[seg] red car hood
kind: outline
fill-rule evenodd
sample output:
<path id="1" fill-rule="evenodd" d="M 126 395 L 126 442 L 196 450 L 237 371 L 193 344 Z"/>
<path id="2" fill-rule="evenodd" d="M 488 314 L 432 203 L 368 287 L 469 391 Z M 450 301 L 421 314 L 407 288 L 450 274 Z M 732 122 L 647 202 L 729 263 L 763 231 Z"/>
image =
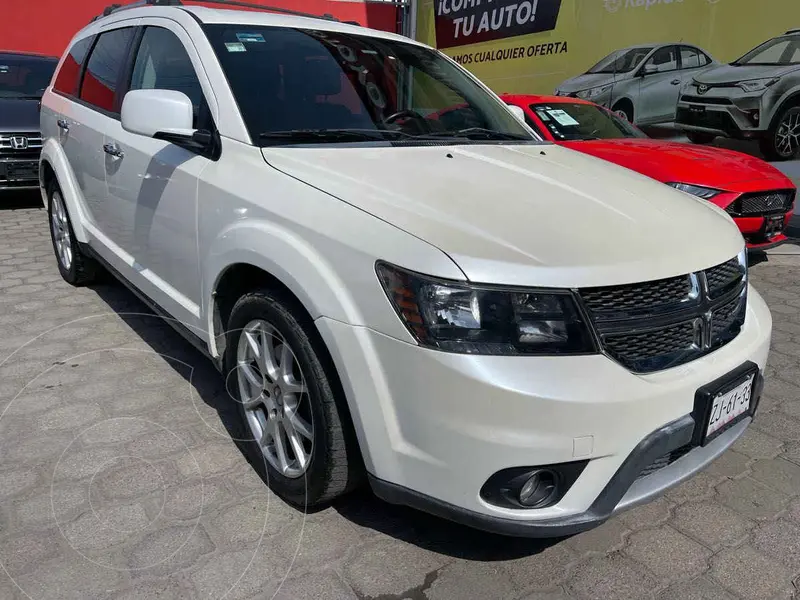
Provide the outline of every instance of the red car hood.
<path id="1" fill-rule="evenodd" d="M 675 142 L 635 138 L 624 139 L 563 142 L 559 144 L 631 169 L 665 183 L 670 182 L 690 183 L 732 191 L 744 191 L 739 184 L 761 181 L 770 181 L 773 187 L 793 187 L 791 181 L 780 171 L 763 160 L 732 150 Z"/>

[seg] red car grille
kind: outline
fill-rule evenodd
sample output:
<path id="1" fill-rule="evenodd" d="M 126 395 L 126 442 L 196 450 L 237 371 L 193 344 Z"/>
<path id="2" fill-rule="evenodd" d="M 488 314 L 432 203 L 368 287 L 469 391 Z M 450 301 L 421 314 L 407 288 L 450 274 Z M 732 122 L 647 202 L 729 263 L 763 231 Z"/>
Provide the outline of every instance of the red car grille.
<path id="1" fill-rule="evenodd" d="M 791 211 L 793 206 L 796 192 L 795 190 L 771 190 L 771 191 L 743 194 L 728 206 L 725 210 L 733 216 L 745 216 L 749 217 L 773 214 L 781 214 Z"/>

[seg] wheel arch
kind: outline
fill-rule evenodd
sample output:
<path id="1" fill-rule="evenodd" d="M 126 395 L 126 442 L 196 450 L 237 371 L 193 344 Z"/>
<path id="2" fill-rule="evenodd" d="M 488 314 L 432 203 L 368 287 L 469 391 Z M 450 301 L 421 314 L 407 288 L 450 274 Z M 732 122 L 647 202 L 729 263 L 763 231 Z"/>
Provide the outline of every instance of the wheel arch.
<path id="1" fill-rule="evenodd" d="M 40 159 L 40 168 L 39 179 L 45 208 L 49 208 L 48 188 L 51 183 L 56 182 L 60 188 L 70 218 L 73 230 L 78 241 L 84 243 L 89 242 L 84 225 L 85 214 L 81 202 L 82 194 L 61 146 L 52 138 L 45 140 Z"/>
<path id="2" fill-rule="evenodd" d="M 777 119 L 781 116 L 783 112 L 789 108 L 800 106 L 800 86 L 792 88 L 789 92 L 787 92 L 784 96 L 777 104 L 771 115 L 768 130 L 772 130 L 777 124 Z"/>

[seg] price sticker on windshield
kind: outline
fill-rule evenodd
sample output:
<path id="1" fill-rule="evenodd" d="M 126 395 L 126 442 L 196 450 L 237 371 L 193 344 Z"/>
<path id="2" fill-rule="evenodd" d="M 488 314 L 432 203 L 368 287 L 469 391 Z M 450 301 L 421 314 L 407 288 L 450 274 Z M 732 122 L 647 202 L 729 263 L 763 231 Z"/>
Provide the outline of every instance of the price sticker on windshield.
<path id="1" fill-rule="evenodd" d="M 560 125 L 565 126 L 576 126 L 580 123 L 562 109 L 552 109 L 547 112 L 551 117 L 557 121 Z"/>

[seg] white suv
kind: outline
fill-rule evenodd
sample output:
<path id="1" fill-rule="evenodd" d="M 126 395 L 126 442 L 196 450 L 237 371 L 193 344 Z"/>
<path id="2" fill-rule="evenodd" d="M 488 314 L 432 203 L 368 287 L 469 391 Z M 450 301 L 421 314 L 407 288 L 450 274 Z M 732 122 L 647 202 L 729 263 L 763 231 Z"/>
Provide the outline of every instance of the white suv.
<path id="1" fill-rule="evenodd" d="M 207 354 L 226 377 L 249 439 L 244 451 L 270 487 L 295 506 L 326 503 L 366 479 L 378 496 L 485 529 L 513 535 L 556 536 L 587 529 L 687 478 L 727 449 L 748 427 L 760 396 L 772 321 L 763 299 L 748 283 L 744 241 L 732 220 L 715 206 L 629 171 L 539 140 L 487 87 L 441 53 L 405 38 L 330 20 L 187 6 L 142 6 L 109 11 L 76 35 L 43 99 L 41 182 L 60 271 L 71 284 L 89 283 L 101 265 L 127 283 Z"/>

